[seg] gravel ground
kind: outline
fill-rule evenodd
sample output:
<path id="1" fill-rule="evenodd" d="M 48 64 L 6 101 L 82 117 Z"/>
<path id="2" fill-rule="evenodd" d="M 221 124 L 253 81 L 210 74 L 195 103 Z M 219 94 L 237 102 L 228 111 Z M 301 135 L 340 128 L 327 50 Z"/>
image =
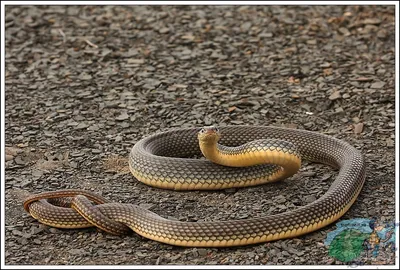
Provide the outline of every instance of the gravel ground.
<path id="1" fill-rule="evenodd" d="M 6 11 L 6 234 L 5 264 L 35 264 L 241 264 L 343 264 L 330 256 L 324 243 L 327 233 L 335 229 L 335 224 L 301 237 L 245 247 L 219 249 L 209 248 L 181 248 L 158 243 L 133 234 L 128 236 L 113 236 L 95 229 L 75 230 L 54 229 L 40 224 L 23 211 L 21 203 L 25 194 L 68 188 L 80 188 L 95 191 L 114 201 L 140 204 L 165 217 L 186 221 L 238 219 L 283 212 L 311 202 L 325 193 L 338 173 L 327 166 L 305 163 L 297 175 L 280 183 L 243 189 L 207 192 L 176 192 L 152 188 L 136 181 L 126 169 L 126 160 L 129 150 L 139 139 L 156 131 L 179 127 L 237 124 L 283 126 L 320 132 L 346 140 L 365 153 L 368 169 L 366 183 L 357 201 L 342 219 L 378 217 L 382 221 L 393 221 L 395 212 L 394 157 L 395 124 L 394 59 L 394 6 L 207 6 L 69 6 L 7 6 Z M 381 252 L 377 259 L 365 258 L 359 262 L 365 264 L 394 264 L 395 253 Z"/>

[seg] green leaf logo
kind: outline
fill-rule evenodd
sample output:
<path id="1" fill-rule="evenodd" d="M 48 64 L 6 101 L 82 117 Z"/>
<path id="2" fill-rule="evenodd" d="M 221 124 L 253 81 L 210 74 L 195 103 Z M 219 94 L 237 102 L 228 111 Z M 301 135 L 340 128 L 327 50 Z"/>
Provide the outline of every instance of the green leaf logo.
<path id="1" fill-rule="evenodd" d="M 352 229 L 348 229 L 343 231 L 334 238 L 330 245 L 329 250 L 329 255 L 343 262 L 349 262 L 353 260 L 358 257 L 363 250 L 364 249 L 363 245 L 364 241 L 368 238 L 370 234 L 366 233 L 361 233 L 360 231 Z"/>

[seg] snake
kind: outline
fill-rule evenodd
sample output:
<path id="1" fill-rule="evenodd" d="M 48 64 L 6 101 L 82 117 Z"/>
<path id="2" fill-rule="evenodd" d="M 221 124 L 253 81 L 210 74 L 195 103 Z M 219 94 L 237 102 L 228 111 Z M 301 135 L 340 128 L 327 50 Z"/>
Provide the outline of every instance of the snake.
<path id="1" fill-rule="evenodd" d="M 133 231 L 146 238 L 171 245 L 191 247 L 221 247 L 242 246 L 296 237 L 318 230 L 334 222 L 345 214 L 356 200 L 365 182 L 366 166 L 362 152 L 345 141 L 326 134 L 306 130 L 282 127 L 238 125 L 217 127 L 213 126 L 175 129 L 161 131 L 141 139 L 132 147 L 129 156 L 129 169 L 136 179 L 152 187 L 175 190 L 213 190 L 254 186 L 286 179 L 297 173 L 303 160 L 325 164 L 339 171 L 335 179 L 327 191 L 314 201 L 286 212 L 245 219 L 214 221 L 189 222 L 167 219 L 149 210 L 134 204 L 110 202 L 94 192 L 79 190 L 65 190 L 44 192 L 28 196 L 23 203 L 25 210 L 41 223 L 60 228 L 84 228 L 96 226 L 110 233 L 118 235 Z"/>

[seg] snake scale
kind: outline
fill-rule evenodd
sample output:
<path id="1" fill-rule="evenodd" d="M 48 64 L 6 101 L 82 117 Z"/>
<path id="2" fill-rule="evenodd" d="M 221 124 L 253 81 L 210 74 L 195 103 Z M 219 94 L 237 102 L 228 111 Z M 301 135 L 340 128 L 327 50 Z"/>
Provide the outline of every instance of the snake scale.
<path id="1" fill-rule="evenodd" d="M 362 153 L 346 142 L 327 135 L 304 130 L 265 126 L 222 126 L 220 131 L 213 127 L 176 129 L 155 134 L 144 138 L 135 144 L 129 155 L 129 166 L 132 173 L 141 182 L 155 187 L 179 190 L 204 190 L 251 186 L 280 180 L 296 173 L 302 159 L 325 164 L 339 169 L 338 175 L 326 193 L 316 200 L 306 205 L 284 213 L 248 219 L 207 222 L 184 222 L 166 219 L 150 211 L 133 204 L 110 203 L 103 198 L 90 192 L 78 190 L 66 190 L 36 194 L 26 199 L 24 203 L 25 210 L 42 223 L 61 228 L 82 228 L 96 226 L 114 234 L 126 233 L 131 229 L 144 237 L 172 245 L 204 247 L 223 247 L 253 244 L 298 236 L 317 230 L 337 220 L 351 207 L 361 190 L 365 180 L 365 162 Z M 203 154 L 212 160 L 187 158 Z M 263 164 L 271 162 L 275 164 Z"/>

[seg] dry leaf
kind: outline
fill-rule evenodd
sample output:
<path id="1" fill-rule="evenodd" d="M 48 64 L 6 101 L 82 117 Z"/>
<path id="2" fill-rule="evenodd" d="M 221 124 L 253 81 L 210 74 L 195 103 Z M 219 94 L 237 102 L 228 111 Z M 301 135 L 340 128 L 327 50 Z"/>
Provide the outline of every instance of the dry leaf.
<path id="1" fill-rule="evenodd" d="M 323 70 L 324 75 L 327 76 L 331 75 L 333 73 L 333 69 L 331 68 L 327 68 Z"/>
<path id="2" fill-rule="evenodd" d="M 362 77 L 358 77 L 360 78 L 356 78 L 355 81 L 366 82 L 375 80 L 373 79 L 375 78 Z"/>
<path id="3" fill-rule="evenodd" d="M 122 174 L 126 174 L 130 172 L 128 161 L 129 160 L 125 157 L 114 155 L 113 155 L 103 159 L 103 167 L 106 171 L 107 172 L 113 172 Z"/>
<path id="4" fill-rule="evenodd" d="M 288 82 L 294 84 L 299 84 L 300 83 L 300 79 L 296 78 L 292 76 L 290 78 L 289 76 Z"/>
<path id="5" fill-rule="evenodd" d="M 358 123 L 354 125 L 354 133 L 356 134 L 360 134 L 363 130 L 363 123 Z"/>
<path id="6" fill-rule="evenodd" d="M 341 91 L 335 91 L 329 96 L 329 100 L 335 100 L 340 98 L 341 97 L 340 92 Z"/>
<path id="7" fill-rule="evenodd" d="M 234 106 L 228 108 L 228 112 L 232 112 L 238 108 Z"/>

